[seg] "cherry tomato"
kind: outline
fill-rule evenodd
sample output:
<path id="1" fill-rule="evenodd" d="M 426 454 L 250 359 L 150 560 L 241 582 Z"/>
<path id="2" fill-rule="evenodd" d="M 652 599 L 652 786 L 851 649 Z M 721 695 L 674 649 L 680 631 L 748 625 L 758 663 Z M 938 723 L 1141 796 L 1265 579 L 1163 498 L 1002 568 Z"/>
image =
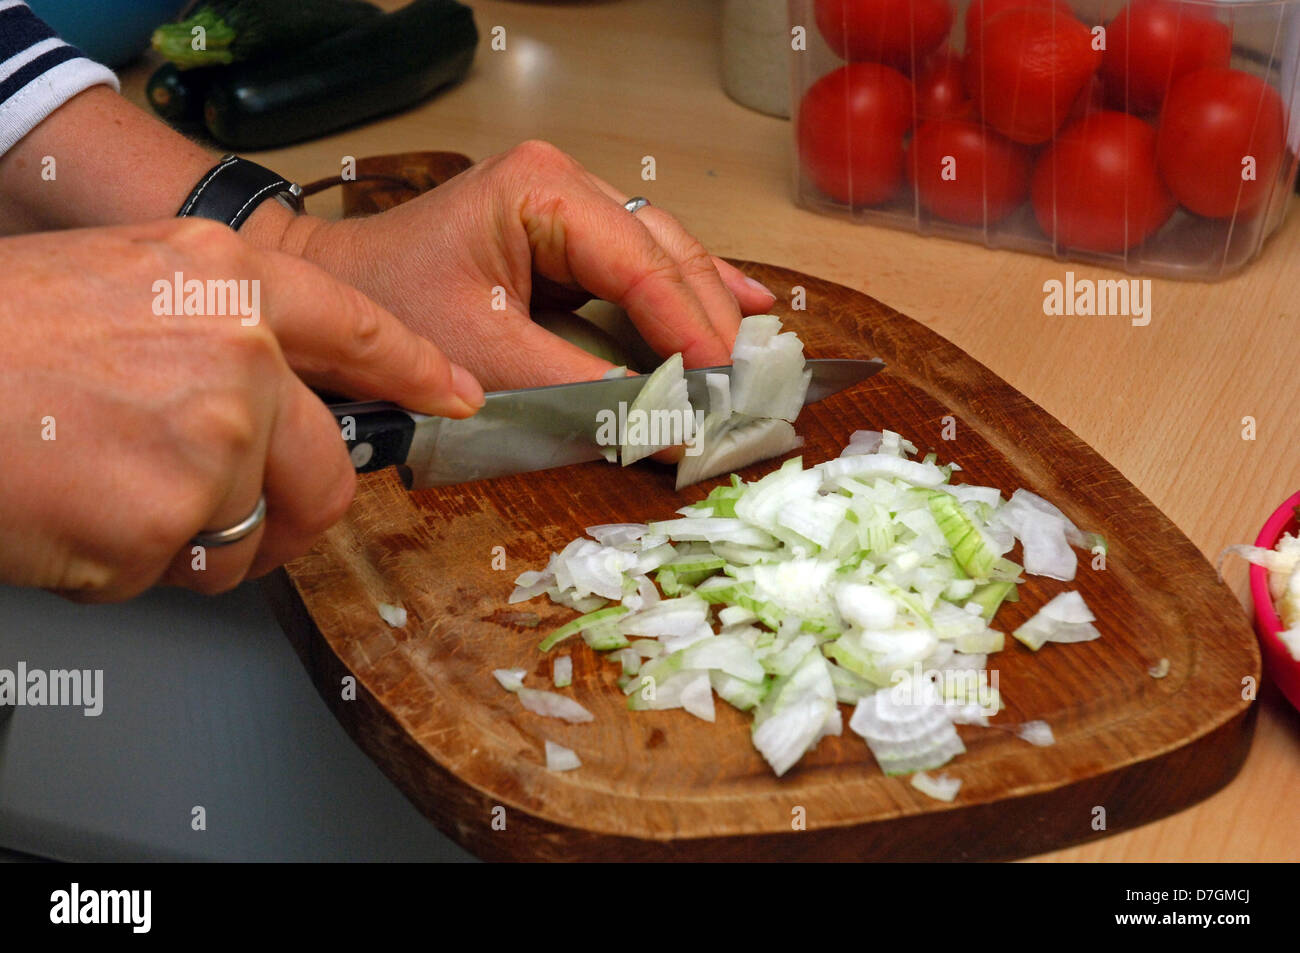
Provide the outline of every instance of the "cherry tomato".
<path id="1" fill-rule="evenodd" d="M 947 0 L 816 0 L 815 15 L 818 28 L 830 47 L 845 60 L 882 62 L 910 73 L 914 62 L 919 63 L 945 39 L 951 27 L 952 11 Z"/>
<path id="2" fill-rule="evenodd" d="M 801 163 L 815 186 L 829 197 L 855 206 L 879 204 L 892 196 L 901 183 L 903 168 L 903 138 L 913 123 L 912 83 L 898 71 L 879 63 L 850 63 L 817 80 L 804 96 L 797 116 L 797 138 Z"/>
<path id="3" fill-rule="evenodd" d="M 975 118 L 974 106 L 965 90 L 961 57 L 947 49 L 941 49 L 930 56 L 916 81 L 916 114 L 919 119 L 936 118 Z"/>
<path id="4" fill-rule="evenodd" d="M 1081 22 L 1050 9 L 1008 9 L 985 20 L 983 42 L 971 48 L 965 63 L 966 86 L 984 119 L 999 132 L 1016 142 L 1035 144 L 1049 140 L 1063 124 L 1080 94 L 1085 90 L 1100 61 L 1100 54 L 1092 48 L 1092 33 Z"/>
<path id="5" fill-rule="evenodd" d="M 1147 123 L 1126 113 L 1100 110 L 1066 127 L 1038 160 L 1031 179 L 1031 196 L 1035 216 L 1042 230 L 1061 246 L 1101 252 L 1119 252 L 1138 244 L 1158 230 L 1171 216 L 1177 204 L 1156 169 L 1156 131 Z"/>
<path id="6" fill-rule="evenodd" d="M 1195 213 L 1211 218 L 1253 214 L 1265 203 L 1275 183 L 1283 159 L 1285 122 L 1282 101 L 1275 88 L 1250 74 L 1233 69 L 1211 68 L 1187 74 L 1174 81 L 1165 102 L 1160 121 L 1158 148 L 1159 169 L 1178 201 Z"/>
<path id="7" fill-rule="evenodd" d="M 1050 11 L 1053 7 L 1063 16 L 1075 18 L 1073 11 L 1066 0 L 972 0 L 967 9 L 965 20 L 965 36 L 968 50 L 978 43 L 983 35 L 983 25 L 986 20 L 1006 10 L 1025 8 L 1045 9 Z"/>
<path id="8" fill-rule="evenodd" d="M 1193 4 L 1163 0 L 1133 0 L 1107 27 L 1107 48 L 1103 55 L 1101 74 L 1108 88 L 1108 100 L 1117 108 L 1138 112 L 1150 112 L 1158 109 L 1172 81 L 1185 74 L 1207 67 L 1228 67 L 1231 52 L 1232 34 L 1230 28 Z"/>
<path id="9" fill-rule="evenodd" d="M 955 119 L 939 119 L 925 122 L 919 126 L 909 146 L 906 167 L 909 182 L 916 188 L 920 205 L 941 218 L 966 225 L 991 225 L 1007 217 L 1028 195 L 1031 160 L 1027 147 L 1015 144 L 975 122 Z"/>

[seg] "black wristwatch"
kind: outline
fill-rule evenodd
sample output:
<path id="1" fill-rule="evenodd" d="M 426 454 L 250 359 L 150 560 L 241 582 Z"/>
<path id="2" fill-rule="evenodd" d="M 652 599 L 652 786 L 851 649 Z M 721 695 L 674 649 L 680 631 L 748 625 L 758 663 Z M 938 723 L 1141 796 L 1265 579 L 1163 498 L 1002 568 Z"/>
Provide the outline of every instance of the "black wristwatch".
<path id="1" fill-rule="evenodd" d="M 300 212 L 302 189 L 271 170 L 251 161 L 229 154 L 204 175 L 178 211 L 177 217 L 198 216 L 223 222 L 237 230 L 263 201 L 274 197 L 292 211 Z"/>

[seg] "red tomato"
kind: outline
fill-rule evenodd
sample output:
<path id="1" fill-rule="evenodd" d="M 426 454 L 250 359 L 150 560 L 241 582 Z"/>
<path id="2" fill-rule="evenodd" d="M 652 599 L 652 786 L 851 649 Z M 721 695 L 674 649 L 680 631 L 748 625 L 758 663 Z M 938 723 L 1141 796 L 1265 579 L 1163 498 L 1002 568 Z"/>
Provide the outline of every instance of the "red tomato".
<path id="1" fill-rule="evenodd" d="M 1158 155 L 1160 171 L 1178 201 L 1196 214 L 1212 217 L 1253 214 L 1265 203 L 1274 185 L 1283 158 L 1285 122 L 1282 101 L 1276 90 L 1255 76 L 1237 70 L 1212 68 L 1186 74 L 1174 82 L 1166 99 L 1160 121 Z"/>
<path id="2" fill-rule="evenodd" d="M 817 80 L 804 96 L 797 116 L 797 138 L 800 158 L 808 175 L 816 187 L 831 198 L 857 206 L 879 204 L 892 196 L 901 183 L 903 167 L 903 137 L 912 125 L 912 84 L 905 76 L 890 67 L 875 63 L 850 63 Z"/>
<path id="3" fill-rule="evenodd" d="M 1137 112 L 1150 112 L 1158 109 L 1172 81 L 1187 73 L 1209 67 L 1228 67 L 1231 51 L 1232 33 L 1229 27 L 1192 4 L 1165 0 L 1133 0 L 1107 27 L 1107 48 L 1103 55 L 1101 74 L 1107 85 L 1110 101 L 1115 107 Z"/>
<path id="4" fill-rule="evenodd" d="M 983 33 L 982 27 L 985 21 L 1002 12 L 1013 9 L 1032 8 L 1050 10 L 1054 8 L 1063 16 L 1075 18 L 1073 11 L 1066 0 L 972 0 L 967 9 L 965 20 L 965 36 L 968 50 L 978 43 Z"/>
<path id="5" fill-rule="evenodd" d="M 910 72 L 914 62 L 919 63 L 946 38 L 952 23 L 952 11 L 947 0 L 816 0 L 815 15 L 818 28 L 830 47 L 845 60 L 882 62 Z"/>
<path id="6" fill-rule="evenodd" d="M 1119 252 L 1143 242 L 1169 219 L 1177 204 L 1161 180 L 1156 167 L 1156 132 L 1149 124 L 1130 115 L 1115 111 L 1098 111 L 1065 128 L 1036 164 L 1031 181 L 1032 204 L 1039 226 L 1061 246 L 1103 252 Z"/>
<path id="7" fill-rule="evenodd" d="M 975 118 L 974 106 L 965 90 L 961 58 L 950 50 L 944 49 L 931 55 L 916 82 L 916 114 L 919 119 L 934 118 Z"/>
<path id="8" fill-rule="evenodd" d="M 1017 142 L 1032 144 L 1048 141 L 1062 125 L 1098 66 L 1101 55 L 1092 48 L 1092 33 L 1080 22 L 1049 9 L 1012 9 L 994 15 L 985 22 L 984 41 L 971 49 L 965 64 L 966 86 L 985 120 L 1003 135 Z"/>
<path id="9" fill-rule="evenodd" d="M 1031 161 L 1028 148 L 1015 144 L 971 121 L 939 119 L 923 123 L 917 130 L 909 146 L 907 166 L 908 181 L 916 188 L 920 205 L 938 216 L 965 225 L 991 225 L 1004 219 L 1025 199 L 1028 189 Z"/>

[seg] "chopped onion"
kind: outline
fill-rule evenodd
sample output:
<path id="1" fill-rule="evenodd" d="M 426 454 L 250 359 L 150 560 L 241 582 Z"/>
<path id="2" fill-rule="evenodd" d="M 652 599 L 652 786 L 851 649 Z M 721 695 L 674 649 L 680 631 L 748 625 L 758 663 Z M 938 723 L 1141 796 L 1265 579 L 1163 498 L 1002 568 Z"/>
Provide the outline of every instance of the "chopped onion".
<path id="1" fill-rule="evenodd" d="M 686 431 L 694 426 L 694 416 L 685 379 L 682 355 L 678 353 L 669 358 L 649 376 L 626 412 L 626 433 L 622 434 L 621 453 L 622 466 L 626 466 L 685 440 L 692 435 Z"/>
<path id="2" fill-rule="evenodd" d="M 768 417 L 794 421 L 800 412 L 811 377 L 811 371 L 805 369 L 802 341 L 792 332 L 781 333 L 781 321 L 776 315 L 760 315 L 743 318 L 733 350 L 733 378 L 731 382 L 731 403 L 735 412 L 754 417 Z"/>
<path id="3" fill-rule="evenodd" d="M 1084 602 L 1080 594 L 1074 591 L 1060 594 L 1047 603 L 1042 609 L 1013 632 L 1014 637 L 1037 652 L 1046 642 L 1072 643 L 1100 638 L 1100 632 L 1091 624 L 1096 619 Z"/>
<path id="4" fill-rule="evenodd" d="M 572 683 L 572 676 L 573 664 L 571 656 L 566 655 L 556 658 L 553 664 L 553 682 L 556 688 L 569 687 Z"/>
<path id="5" fill-rule="evenodd" d="M 514 669 L 499 669 L 493 670 L 493 675 L 505 690 L 512 692 L 517 692 L 522 686 L 523 679 L 526 675 L 526 670 L 521 668 Z"/>
<path id="6" fill-rule="evenodd" d="M 545 744 L 546 766 L 548 770 L 557 772 L 575 769 L 581 766 L 581 761 L 573 750 L 550 741 L 546 739 Z"/>
<path id="7" fill-rule="evenodd" d="M 539 593 L 586 613 L 555 630 L 538 647 L 544 652 L 574 634 L 621 665 L 618 683 L 634 711 L 681 709 L 707 721 L 716 719 L 714 694 L 753 717 L 752 743 L 778 777 L 793 768 L 823 737 L 843 732 L 842 703 L 854 706 L 850 723 L 887 775 L 912 774 L 938 768 L 966 750 L 956 725 L 986 726 L 1004 707 L 986 666 L 1007 640 L 989 624 L 1004 601 L 1016 601 L 1024 572 L 1064 579 L 1077 570 L 1073 546 L 1099 539 L 1080 532 L 1052 504 L 1021 490 L 1004 500 L 999 488 L 951 484 L 956 465 L 939 466 L 934 453 L 912 460 L 917 447 L 894 431 L 858 434 L 844 455 L 806 469 L 797 456 L 752 483 L 734 476 L 662 522 L 601 524 L 551 557 L 544 570 L 519 577 L 515 594 Z M 1069 642 L 1097 638 L 1095 619 L 1077 591 L 1052 597 L 1014 636 L 1036 650 L 1048 641 Z M 789 427 L 785 419 L 742 417 L 735 380 L 714 375 L 709 384 L 712 427 Z M 527 707 L 557 717 L 592 718 L 586 709 L 564 696 L 522 688 L 522 669 L 514 683 Z M 779 345 L 750 364 L 749 400 L 761 394 L 753 368 L 794 359 Z M 959 782 L 939 777 L 933 790 L 955 792 Z M 1027 724 L 1020 734 L 1033 744 L 1044 735 Z M 1019 540 L 1025 567 L 1006 557 Z M 568 657 L 556 660 L 553 671 L 559 686 Z M 757 337 L 769 342 L 777 337 L 768 321 Z"/>
<path id="8" fill-rule="evenodd" d="M 882 436 L 881 431 L 861 430 L 851 434 L 850 441 L 840 454 L 842 456 L 850 456 L 876 453 L 881 446 Z"/>
<path id="9" fill-rule="evenodd" d="M 946 773 L 933 777 L 924 772 L 917 772 L 910 780 L 911 785 L 921 792 L 934 799 L 947 802 L 954 800 L 963 782 L 959 779 L 950 777 Z"/>
<path id="10" fill-rule="evenodd" d="M 863 737 L 882 770 L 891 776 L 939 767 L 966 750 L 932 683 L 908 681 L 890 689 L 883 689 L 859 702 L 850 721 L 850 729 Z"/>
<path id="11" fill-rule="evenodd" d="M 681 690 L 681 703 L 683 708 L 690 713 L 703 720 L 710 722 L 715 721 L 715 712 L 712 686 L 707 672 L 698 672 L 693 677 Z"/>
<path id="12" fill-rule="evenodd" d="M 559 718 L 572 723 L 580 723 L 594 721 L 594 715 L 582 705 L 569 697 L 552 692 L 521 687 L 516 693 L 521 703 L 526 709 L 543 716 Z"/>
<path id="13" fill-rule="evenodd" d="M 386 603 L 379 603 L 377 606 L 378 613 L 383 620 L 391 627 L 398 628 L 404 627 L 407 623 L 408 615 L 407 610 L 403 607 Z"/>
<path id="14" fill-rule="evenodd" d="M 1016 731 L 1017 736 L 1035 746 L 1051 746 L 1055 744 L 1055 739 L 1050 725 L 1046 721 L 1036 720 L 1022 723 Z"/>

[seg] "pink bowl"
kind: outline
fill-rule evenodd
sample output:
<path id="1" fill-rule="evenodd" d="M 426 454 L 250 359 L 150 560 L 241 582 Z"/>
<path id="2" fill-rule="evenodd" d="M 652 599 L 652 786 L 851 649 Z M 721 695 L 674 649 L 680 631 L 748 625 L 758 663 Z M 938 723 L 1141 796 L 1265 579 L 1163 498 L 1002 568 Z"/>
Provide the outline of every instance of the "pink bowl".
<path id="1" fill-rule="evenodd" d="M 1249 570 L 1250 586 L 1255 612 L 1256 628 L 1265 667 L 1292 705 L 1300 711 L 1300 664 L 1290 654 L 1278 635 L 1284 627 L 1274 605 L 1268 586 L 1268 570 L 1260 566 L 1252 565 Z M 1257 546 L 1273 549 L 1284 533 L 1300 531 L 1300 519 L 1295 508 L 1300 507 L 1300 493 L 1296 493 L 1279 507 L 1265 524 L 1255 542 Z"/>

